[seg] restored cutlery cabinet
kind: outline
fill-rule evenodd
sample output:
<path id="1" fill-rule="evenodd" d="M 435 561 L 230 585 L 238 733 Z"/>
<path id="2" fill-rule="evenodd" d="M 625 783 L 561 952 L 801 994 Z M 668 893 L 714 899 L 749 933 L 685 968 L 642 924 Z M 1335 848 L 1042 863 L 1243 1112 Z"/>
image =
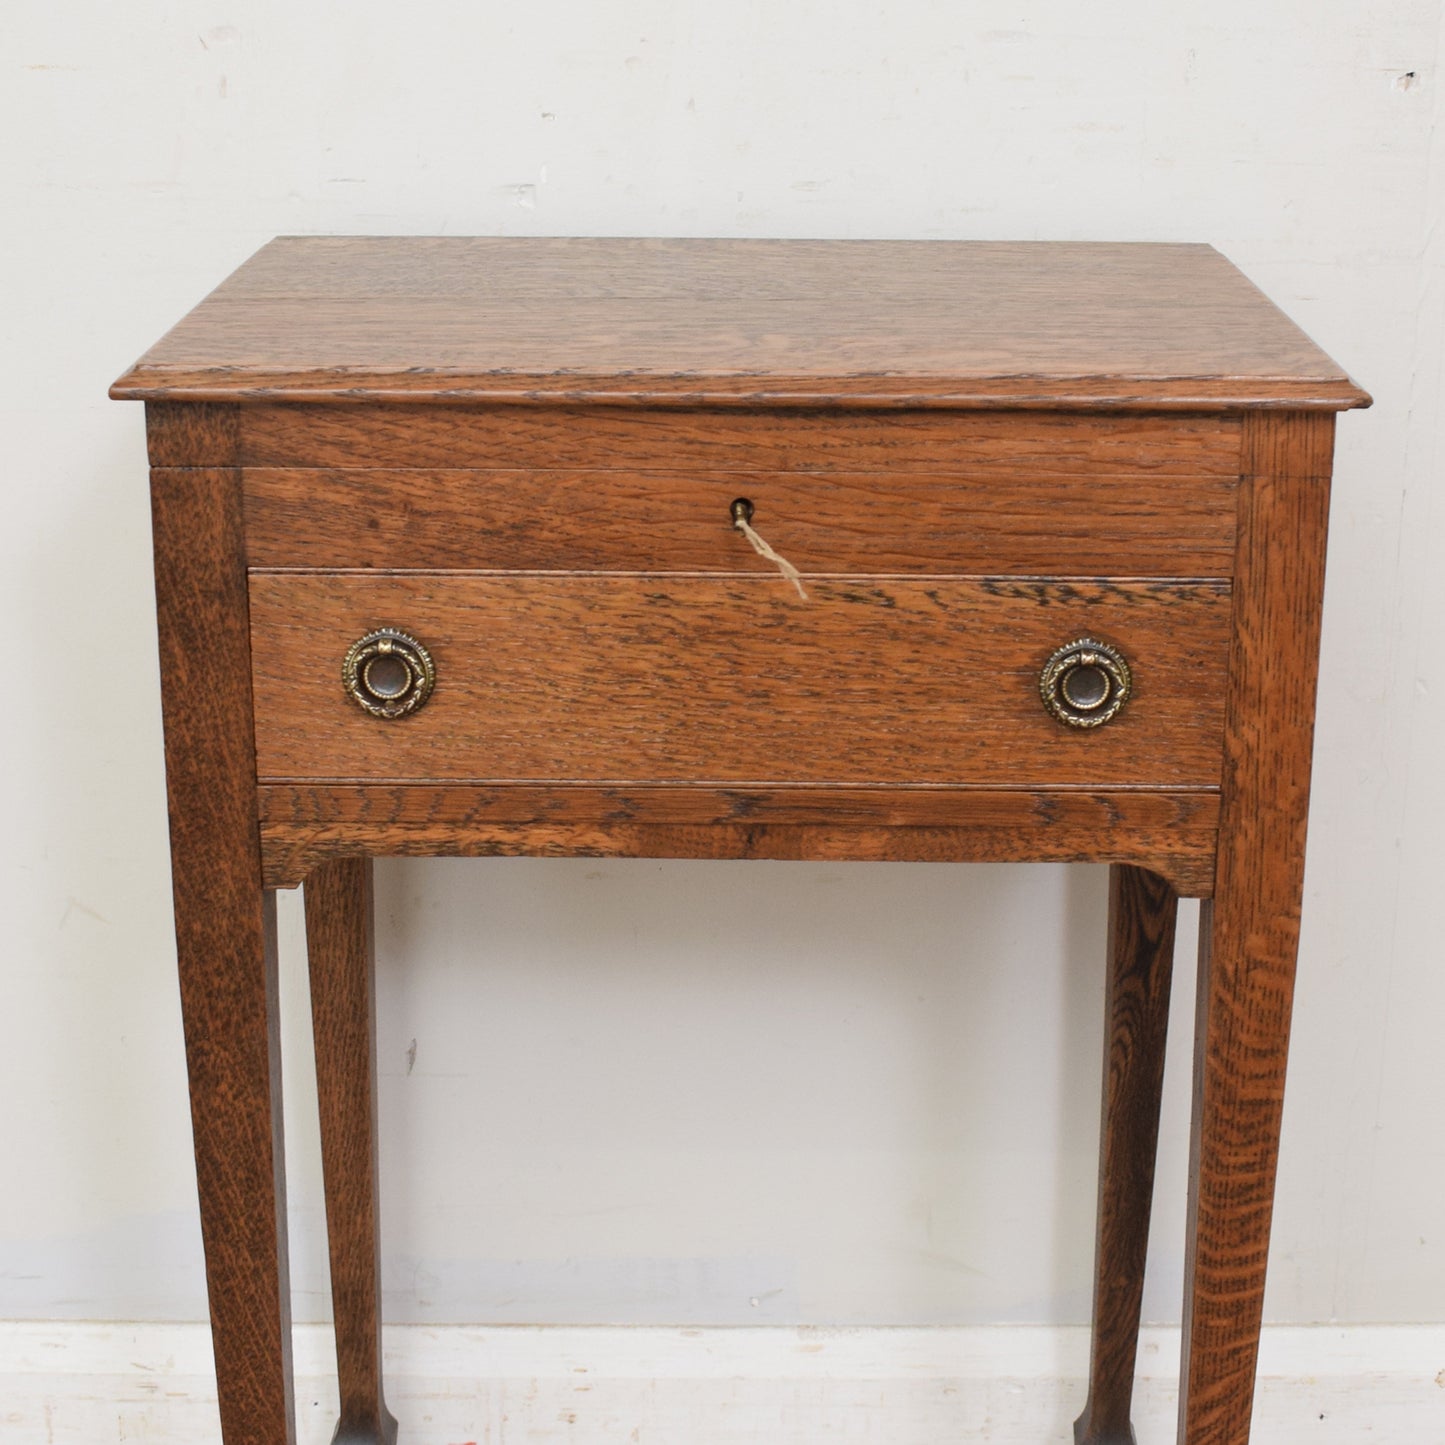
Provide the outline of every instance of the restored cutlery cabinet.
<path id="1" fill-rule="evenodd" d="M 1298 933 L 1334 415 L 1370 399 L 1220 256 L 1204 245 L 314 238 L 280 239 L 263 248 L 114 385 L 112 396 L 146 401 L 179 967 L 222 1424 L 227 1445 L 287 1445 L 293 1438 L 272 890 L 304 884 L 345 1443 L 392 1441 L 380 1367 L 370 859 L 377 856 L 538 854 L 713 858 L 1088 861 L 1111 864 L 1096 1291 L 1089 1399 L 1075 1431 L 1083 1445 L 1127 1442 L 1178 896 L 1203 898 L 1180 1435 L 1185 1445 L 1243 1445 L 1249 1433 Z M 795 564 L 796 587 L 752 541 Z"/>

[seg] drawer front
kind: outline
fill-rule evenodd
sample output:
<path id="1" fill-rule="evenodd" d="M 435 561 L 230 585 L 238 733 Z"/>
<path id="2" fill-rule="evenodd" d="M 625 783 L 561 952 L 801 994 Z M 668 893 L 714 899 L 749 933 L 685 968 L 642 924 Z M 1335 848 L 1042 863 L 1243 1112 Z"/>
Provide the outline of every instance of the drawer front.
<path id="1" fill-rule="evenodd" d="M 1032 475 L 1019 471 L 890 472 L 678 471 L 249 468 L 243 475 L 248 557 L 258 567 L 393 568 L 752 572 L 768 570 L 731 523 L 730 503 L 741 496 L 754 503 L 754 524 L 773 546 L 806 573 L 1225 577 L 1233 567 L 1237 476 Z"/>
<path id="2" fill-rule="evenodd" d="M 258 772 L 263 780 L 303 779 L 836 784 L 943 784 L 1214 787 L 1219 780 L 1230 599 L 1227 583 L 1198 583 L 867 578 L 814 582 L 805 603 L 774 577 L 257 573 L 250 588 Z M 1131 664 L 1134 693 L 1113 722 L 1087 731 L 1056 723 L 1039 701 L 1039 672 L 1054 649 L 1085 634 L 1117 647 Z M 356 638 L 388 625 L 424 642 L 436 664 L 435 692 L 422 710 L 390 721 L 367 715 L 346 696 L 341 681 L 342 658 Z"/>

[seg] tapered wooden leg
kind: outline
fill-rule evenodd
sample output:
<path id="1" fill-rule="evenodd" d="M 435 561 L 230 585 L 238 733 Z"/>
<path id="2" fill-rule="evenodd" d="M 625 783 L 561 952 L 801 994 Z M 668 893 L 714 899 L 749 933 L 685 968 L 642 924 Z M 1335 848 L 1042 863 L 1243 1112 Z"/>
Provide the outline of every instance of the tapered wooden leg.
<path id="1" fill-rule="evenodd" d="M 1222 807 L 1214 898 L 1202 910 L 1180 1425 L 1183 1445 L 1246 1445 L 1249 1435 L 1268 1252 L 1300 918 L 1332 427 L 1331 417 L 1277 414 L 1246 418 L 1234 593 L 1236 636 L 1227 702 Z"/>
<path id="2" fill-rule="evenodd" d="M 1110 872 L 1108 966 L 1105 1009 L 1106 1029 L 1092 1337 L 1088 1401 L 1074 1428 L 1076 1445 L 1134 1445 L 1130 1417 L 1156 1156 L 1178 897 L 1162 878 L 1138 867 L 1115 865 Z"/>
<path id="3" fill-rule="evenodd" d="M 158 468 L 151 472 L 157 599 L 179 978 L 185 1032 L 201 1222 L 204 1241 L 221 1426 L 225 1445 L 294 1445 L 273 896 L 262 889 L 251 716 L 249 643 L 238 471 L 224 467 Z M 194 424 L 198 446 L 213 423 L 209 414 Z M 216 424 L 216 454 L 228 446 L 224 426 Z"/>
<path id="4" fill-rule="evenodd" d="M 275 895 L 258 891 L 253 905 L 229 918 L 212 904 L 200 905 L 204 920 L 195 917 L 195 899 L 182 902 L 183 880 L 178 877 L 175 890 L 182 1001 L 189 1066 L 194 1145 L 221 1422 L 225 1445 L 294 1445 L 289 1285 L 276 997 Z M 226 940 L 202 937 L 224 928 Z"/>
<path id="5" fill-rule="evenodd" d="M 342 858 L 323 864 L 306 881 L 304 889 L 341 1412 L 334 1445 L 389 1445 L 397 1439 L 397 1423 L 385 1405 L 382 1382 L 375 1063 L 374 953 L 372 865 L 368 858 Z"/>

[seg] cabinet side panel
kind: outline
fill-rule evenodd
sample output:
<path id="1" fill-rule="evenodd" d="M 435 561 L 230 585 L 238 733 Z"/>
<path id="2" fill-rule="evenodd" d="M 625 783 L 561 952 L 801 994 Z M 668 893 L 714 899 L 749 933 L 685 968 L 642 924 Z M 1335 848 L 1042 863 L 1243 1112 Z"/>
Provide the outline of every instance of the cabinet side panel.
<path id="1" fill-rule="evenodd" d="M 147 441 L 151 467 L 228 467 L 235 462 L 239 454 L 241 436 L 240 407 L 233 405 L 209 403 L 201 404 L 149 402 L 146 407 Z"/>

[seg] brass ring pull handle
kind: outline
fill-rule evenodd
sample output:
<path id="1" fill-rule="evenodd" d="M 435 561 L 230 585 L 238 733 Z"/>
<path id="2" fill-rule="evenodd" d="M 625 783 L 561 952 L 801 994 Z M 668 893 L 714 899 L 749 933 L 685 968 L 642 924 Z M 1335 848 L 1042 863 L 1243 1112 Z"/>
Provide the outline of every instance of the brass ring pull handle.
<path id="1" fill-rule="evenodd" d="M 434 663 L 426 648 L 414 638 L 396 629 L 384 628 L 369 633 L 355 642 L 347 652 L 342 667 L 342 681 L 348 695 L 363 710 L 376 717 L 395 719 L 413 713 L 423 706 L 431 695 L 435 681 Z"/>
<path id="2" fill-rule="evenodd" d="M 1128 663 L 1118 650 L 1098 640 L 1086 637 L 1070 642 L 1053 653 L 1043 667 L 1039 682 L 1040 694 L 1046 709 L 1060 722 L 1074 727 L 1089 728 L 1101 726 L 1115 717 L 1131 696 L 1132 680 Z"/>

